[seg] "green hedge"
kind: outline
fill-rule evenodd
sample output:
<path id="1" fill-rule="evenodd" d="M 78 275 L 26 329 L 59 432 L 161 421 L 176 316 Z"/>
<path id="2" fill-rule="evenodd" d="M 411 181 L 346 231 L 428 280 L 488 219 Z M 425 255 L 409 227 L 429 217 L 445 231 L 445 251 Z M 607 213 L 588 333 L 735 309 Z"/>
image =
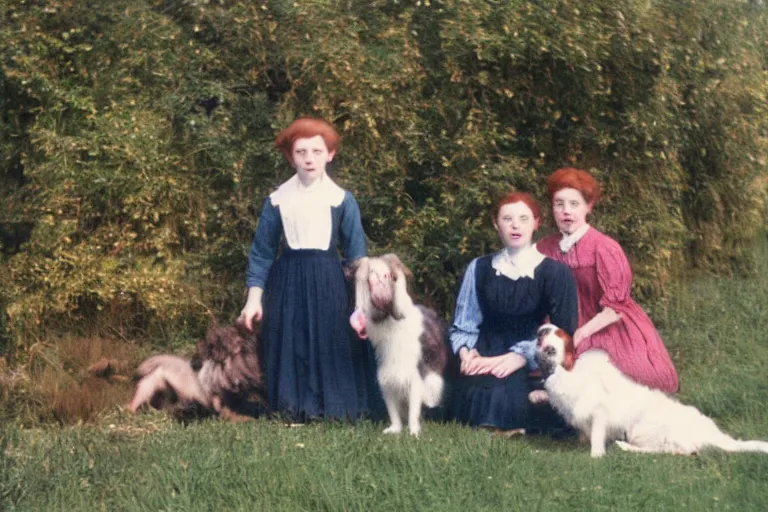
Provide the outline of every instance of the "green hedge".
<path id="1" fill-rule="evenodd" d="M 116 0 L 93 7 L 72 0 L 0 1 L 0 273 L 4 336 L 23 347 L 49 328 L 75 330 L 107 329 L 128 336 L 172 337 L 183 331 L 199 332 L 210 319 L 231 320 L 242 306 L 246 256 L 263 197 L 292 173 L 271 145 L 276 132 L 298 115 L 323 116 L 336 124 L 344 136 L 334 178 L 358 196 L 372 252 L 396 251 L 415 272 L 414 288 L 421 299 L 450 316 L 459 278 L 470 259 L 497 247 L 487 213 L 494 196 L 515 187 L 543 196 L 545 179 L 557 166 L 574 165 L 593 170 L 604 185 L 605 198 L 596 211 L 596 225 L 619 240 L 632 258 L 637 296 L 649 304 L 665 297 L 665 288 L 690 267 L 725 273 L 751 270 L 750 250 L 765 218 L 762 204 L 767 158 L 768 10 L 759 2 L 672 0 L 504 0 L 197 1 Z"/>

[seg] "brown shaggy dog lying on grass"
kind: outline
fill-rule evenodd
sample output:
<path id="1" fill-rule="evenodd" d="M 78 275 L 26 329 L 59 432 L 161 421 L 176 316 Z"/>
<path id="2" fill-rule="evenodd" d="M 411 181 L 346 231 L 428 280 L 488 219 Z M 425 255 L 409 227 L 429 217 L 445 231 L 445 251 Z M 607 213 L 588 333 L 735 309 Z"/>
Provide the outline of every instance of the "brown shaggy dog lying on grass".
<path id="1" fill-rule="evenodd" d="M 204 338 L 198 341 L 195 354 L 191 361 L 175 355 L 163 354 L 152 356 L 142 361 L 137 370 L 139 379 L 133 396 L 127 407 L 134 414 L 144 403 L 159 409 L 165 409 L 173 416 L 182 420 L 204 417 L 217 414 L 234 421 L 247 419 L 256 415 L 262 410 L 263 398 L 263 377 L 258 353 L 259 337 L 256 332 L 250 332 L 243 326 L 239 324 L 234 326 L 210 328 Z"/>

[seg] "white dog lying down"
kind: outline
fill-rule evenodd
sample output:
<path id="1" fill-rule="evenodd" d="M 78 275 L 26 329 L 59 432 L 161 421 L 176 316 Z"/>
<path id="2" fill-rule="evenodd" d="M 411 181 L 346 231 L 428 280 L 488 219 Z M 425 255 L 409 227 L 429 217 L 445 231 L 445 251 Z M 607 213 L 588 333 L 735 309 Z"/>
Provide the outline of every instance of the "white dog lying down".
<path id="1" fill-rule="evenodd" d="M 569 335 L 554 325 L 548 324 L 539 328 L 537 358 L 546 378 L 545 387 L 551 404 L 569 423 L 589 437 L 592 457 L 602 457 L 605 453 L 606 441 L 616 440 L 616 444 L 625 451 L 653 453 L 693 454 L 709 446 L 731 452 L 750 451 L 768 453 L 768 442 L 736 440 L 721 431 L 712 420 L 693 407 L 682 404 L 658 390 L 652 390 L 629 379 L 611 363 L 607 353 L 598 349 L 586 351 L 575 361 L 573 341 Z"/>
<path id="2" fill-rule="evenodd" d="M 443 374 L 447 366 L 448 356 L 445 341 L 446 326 L 435 312 L 425 307 L 414 304 L 407 291 L 406 274 L 411 274 L 395 254 L 388 254 L 377 258 L 362 258 L 356 262 L 355 277 L 356 306 L 362 315 L 353 316 L 352 322 L 362 322 L 376 353 L 378 369 L 377 375 L 391 424 L 383 433 L 399 433 L 402 429 L 402 417 L 407 414 L 409 434 L 419 436 L 422 406 L 435 407 L 439 405 L 443 394 L 444 382 Z"/>

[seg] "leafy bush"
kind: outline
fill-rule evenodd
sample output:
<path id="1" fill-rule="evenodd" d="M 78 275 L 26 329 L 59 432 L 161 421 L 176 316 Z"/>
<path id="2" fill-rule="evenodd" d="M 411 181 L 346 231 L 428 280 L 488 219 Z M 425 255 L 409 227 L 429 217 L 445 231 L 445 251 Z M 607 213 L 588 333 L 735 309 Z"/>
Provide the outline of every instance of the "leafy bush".
<path id="1" fill-rule="evenodd" d="M 764 183 L 768 153 L 766 10 L 762 3 L 683 0 L 506 1 L 461 0 L 345 2 L 116 0 L 94 9 L 75 1 L 0 2 L 0 198 L 0 269 L 3 336 L 23 349 L 46 329 L 94 330 L 168 340 L 183 332 L 199 333 L 211 319 L 230 320 L 241 308 L 246 257 L 263 197 L 292 173 L 271 144 L 276 132 L 298 115 L 319 115 L 336 123 L 345 138 L 333 177 L 357 195 L 373 252 L 397 251 L 414 272 L 419 296 L 449 316 L 461 274 L 469 260 L 497 246 L 487 213 L 494 198 L 510 188 L 528 190 L 543 198 L 545 178 L 558 166 L 573 165 L 593 170 L 604 185 L 604 199 L 596 211 L 595 224 L 622 242 L 633 264 L 636 292 L 645 302 L 664 300 L 666 287 L 691 267 L 724 273 L 751 270 L 750 250 L 765 218 L 759 183 Z"/>

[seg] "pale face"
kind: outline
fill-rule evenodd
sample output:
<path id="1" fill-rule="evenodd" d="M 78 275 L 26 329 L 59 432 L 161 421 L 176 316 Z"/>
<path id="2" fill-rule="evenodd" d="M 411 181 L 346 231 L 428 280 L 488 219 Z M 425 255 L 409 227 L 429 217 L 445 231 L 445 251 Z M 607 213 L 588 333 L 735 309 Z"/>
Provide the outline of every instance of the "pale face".
<path id="1" fill-rule="evenodd" d="M 580 191 L 572 188 L 563 188 L 555 193 L 553 197 L 553 213 L 558 229 L 565 234 L 572 234 L 587 223 L 587 216 L 591 211 L 592 205 L 587 203 Z"/>
<path id="2" fill-rule="evenodd" d="M 292 161 L 301 182 L 305 185 L 310 185 L 318 179 L 322 178 L 326 173 L 326 165 L 332 161 L 335 152 L 329 151 L 324 140 L 320 135 L 307 138 L 299 138 L 294 141 L 292 152 Z"/>
<path id="3" fill-rule="evenodd" d="M 539 228 L 539 222 L 534 216 L 530 208 L 524 202 L 516 202 L 502 206 L 494 223 L 494 226 L 502 242 L 506 248 L 513 249 L 518 249 L 530 246 L 534 232 Z"/>

